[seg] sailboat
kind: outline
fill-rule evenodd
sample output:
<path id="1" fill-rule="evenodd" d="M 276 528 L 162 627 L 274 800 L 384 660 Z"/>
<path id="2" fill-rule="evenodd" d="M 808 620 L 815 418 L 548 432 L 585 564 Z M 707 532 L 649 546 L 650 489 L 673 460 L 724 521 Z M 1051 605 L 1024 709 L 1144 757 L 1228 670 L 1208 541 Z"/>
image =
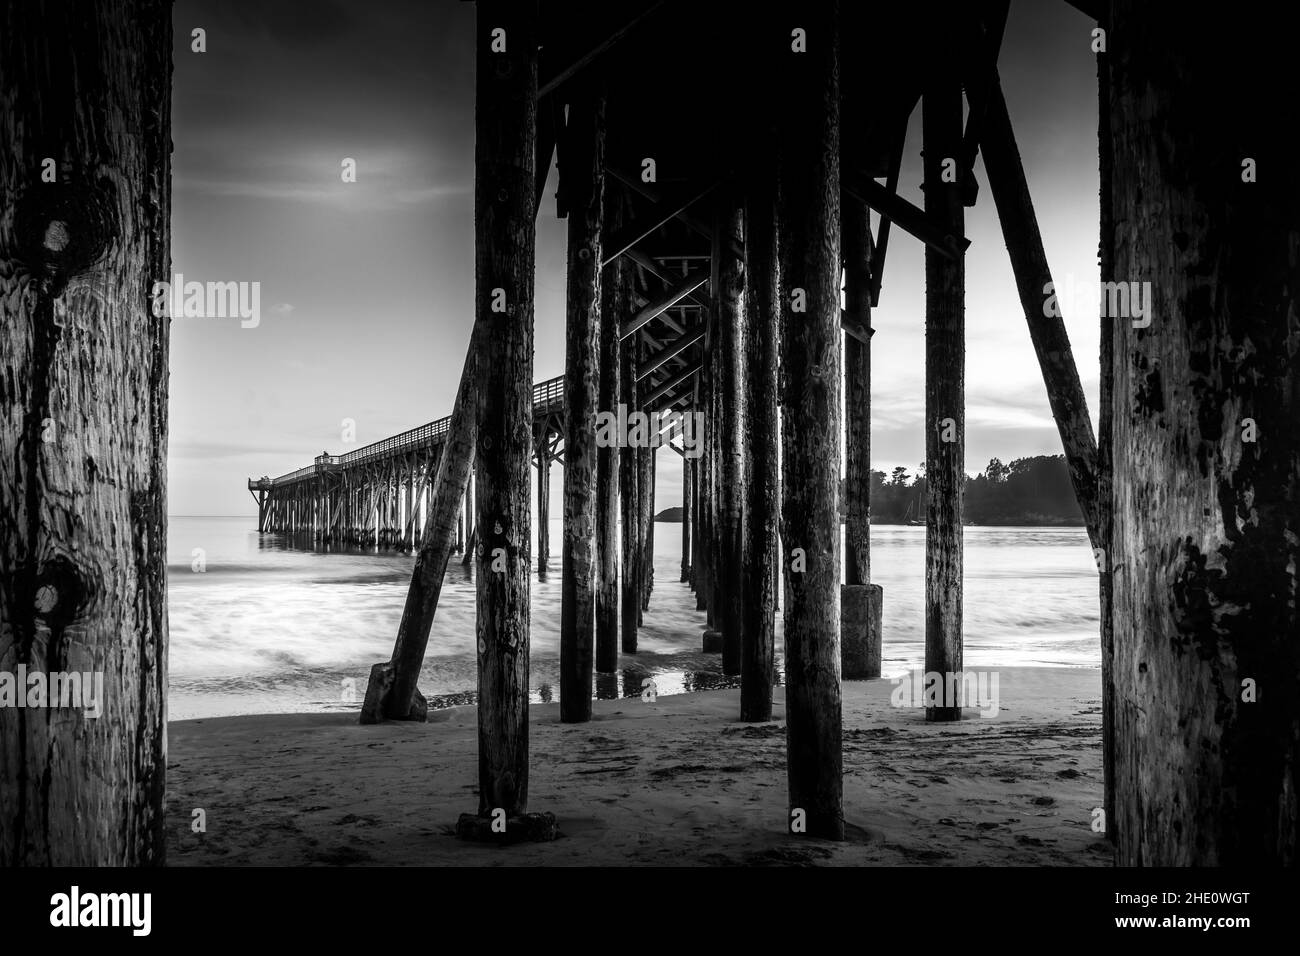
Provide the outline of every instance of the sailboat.
<path id="1" fill-rule="evenodd" d="M 923 517 L 914 517 L 913 514 L 916 503 L 916 496 L 908 502 L 908 506 L 902 520 L 903 524 L 911 526 L 925 526 L 926 522 Z"/>

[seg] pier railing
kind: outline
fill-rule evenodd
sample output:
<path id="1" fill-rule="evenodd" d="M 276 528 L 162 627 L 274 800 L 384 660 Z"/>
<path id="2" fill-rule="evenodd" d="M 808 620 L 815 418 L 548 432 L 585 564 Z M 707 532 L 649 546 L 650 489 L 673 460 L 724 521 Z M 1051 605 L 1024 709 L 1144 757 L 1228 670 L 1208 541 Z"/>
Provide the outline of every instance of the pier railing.
<path id="1" fill-rule="evenodd" d="M 267 489 L 280 485 L 288 484 L 341 468 L 355 467 L 377 460 L 396 457 L 413 450 L 437 445 L 444 439 L 450 425 L 450 415 L 340 455 L 318 455 L 312 464 L 275 478 L 249 480 L 250 489 Z M 564 416 L 563 375 L 537 384 L 533 386 L 533 412 L 536 419 L 552 414 Z"/>

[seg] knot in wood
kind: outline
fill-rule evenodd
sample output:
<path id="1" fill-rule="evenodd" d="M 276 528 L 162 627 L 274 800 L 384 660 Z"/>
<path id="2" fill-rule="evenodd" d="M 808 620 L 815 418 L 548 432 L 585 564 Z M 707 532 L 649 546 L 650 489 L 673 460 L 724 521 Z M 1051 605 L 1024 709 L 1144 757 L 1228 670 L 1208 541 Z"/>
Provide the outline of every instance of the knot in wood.
<path id="1" fill-rule="evenodd" d="M 58 598 L 57 589 L 50 585 L 46 585 L 38 588 L 35 598 L 35 606 L 37 613 L 43 616 L 49 613 L 56 605 Z"/>
<path id="2" fill-rule="evenodd" d="M 41 619 L 52 629 L 56 630 L 66 626 L 78 617 L 93 601 L 94 587 L 90 578 L 76 565 L 63 555 L 56 555 L 41 566 L 37 573 L 33 598 L 33 607 L 37 617 Z"/>
<path id="3" fill-rule="evenodd" d="M 14 231 L 19 258 L 35 273 L 48 278 L 59 291 L 71 276 L 87 271 L 96 265 L 120 234 L 115 189 L 111 183 L 105 181 L 97 185 L 82 183 L 43 183 L 33 185 L 18 202 L 15 212 Z"/>
<path id="4" fill-rule="evenodd" d="M 47 226 L 43 245 L 49 251 L 58 253 L 64 251 L 70 240 L 67 224 L 60 220 L 53 220 Z"/>

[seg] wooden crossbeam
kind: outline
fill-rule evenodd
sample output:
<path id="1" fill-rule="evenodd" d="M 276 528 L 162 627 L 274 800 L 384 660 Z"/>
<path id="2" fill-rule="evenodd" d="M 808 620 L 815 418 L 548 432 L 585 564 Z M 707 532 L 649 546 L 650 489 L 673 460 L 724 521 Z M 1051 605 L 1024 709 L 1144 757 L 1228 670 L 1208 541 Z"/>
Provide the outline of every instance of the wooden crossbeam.
<path id="1" fill-rule="evenodd" d="M 410 512 L 405 523 L 404 535 L 409 533 L 414 522 L 418 511 L 418 506 L 423 495 L 428 481 L 429 475 L 426 468 L 421 478 L 418 488 L 415 492 L 411 500 L 411 507 Z"/>
<path id="2" fill-rule="evenodd" d="M 843 169 L 842 174 L 843 189 L 872 209 L 894 221 L 902 228 L 948 259 L 955 260 L 969 247 L 970 241 L 963 236 L 953 237 L 931 221 L 921 209 L 877 183 L 871 177 L 853 170 Z"/>
<path id="3" fill-rule="evenodd" d="M 648 406 L 659 400 L 690 379 L 700 371 L 703 366 L 703 359 L 697 359 L 684 369 L 655 388 L 644 398 L 642 404 Z"/>
<path id="4" fill-rule="evenodd" d="M 657 0 L 646 9 L 632 18 L 601 41 L 551 76 L 539 83 L 538 97 L 545 97 L 557 90 L 569 80 L 628 35 L 635 27 L 652 14 L 664 4 L 664 0 Z"/>
<path id="5" fill-rule="evenodd" d="M 670 315 L 667 310 L 659 316 L 659 320 L 669 327 L 673 331 L 679 334 L 684 334 L 685 330 L 685 326 Z M 673 308 L 680 308 L 680 302 L 679 304 Z"/>
<path id="6" fill-rule="evenodd" d="M 963 204 L 971 208 L 975 205 L 978 192 L 978 186 L 973 170 L 979 147 L 989 89 L 996 75 L 996 68 L 1008 13 L 1010 0 L 987 0 L 987 15 L 983 18 L 984 36 L 974 46 L 972 54 L 973 64 L 969 67 L 968 96 L 969 110 L 963 140 Z"/>
<path id="7" fill-rule="evenodd" d="M 663 204 L 664 198 L 654 184 L 643 182 L 640 176 L 618 167 L 606 166 L 607 173 L 620 181 L 656 205 Z M 675 217 L 703 237 L 711 240 L 713 236 L 712 226 L 688 211 L 684 210 Z M 731 236 L 728 240 L 731 253 L 738 257 L 743 257 L 743 245 Z M 681 258 L 674 256 L 666 258 Z"/>
<path id="8" fill-rule="evenodd" d="M 695 329 L 686 331 L 677 338 L 665 344 L 663 351 L 655 354 L 642 363 L 636 373 L 636 380 L 640 381 L 672 359 L 704 339 L 705 333 L 703 325 Z"/>
<path id="9" fill-rule="evenodd" d="M 546 183 L 552 163 L 553 154 L 557 146 L 557 122 L 553 103 L 539 104 L 537 129 L 535 183 L 535 218 L 540 209 Z"/>
<path id="10" fill-rule="evenodd" d="M 666 284 L 680 279 L 680 274 L 674 272 L 666 266 L 659 263 L 638 249 L 630 248 L 623 253 L 640 268 L 656 277 Z M 689 302 L 693 306 L 703 307 L 707 305 L 693 294 L 687 296 L 682 304 Z"/>
<path id="11" fill-rule="evenodd" d="M 327 529 L 332 532 L 336 525 L 341 512 L 344 506 L 346 495 L 340 495 Z"/>
<path id="12" fill-rule="evenodd" d="M 1106 5 L 1105 0 L 1065 0 L 1069 5 L 1094 20 L 1101 21 Z"/>
<path id="13" fill-rule="evenodd" d="M 1098 483 L 1098 451 L 1084 394 L 1062 316 L 1045 314 L 1045 291 L 1052 279 L 1017 144 L 1001 88 L 996 79 L 988 91 L 985 137 L 982 146 L 985 168 L 1012 264 L 1020 299 L 1067 461 L 1071 479 L 1094 548 L 1102 545 Z"/>
<path id="14" fill-rule="evenodd" d="M 704 188 L 690 191 L 684 198 L 658 204 L 644 217 L 634 222 L 611 238 L 610 242 L 605 249 L 602 267 L 613 261 L 665 224 L 676 217 L 714 189 L 717 184 L 711 184 Z"/>
<path id="15" fill-rule="evenodd" d="M 869 344 L 871 336 L 875 331 L 865 326 L 859 321 L 851 317 L 846 311 L 841 311 L 841 327 L 844 332 L 863 344 Z"/>
<path id="16" fill-rule="evenodd" d="M 667 310 L 657 317 L 674 332 L 681 334 L 685 331 L 685 327 L 670 315 Z M 639 294 L 632 297 L 635 307 L 639 309 L 648 304 L 650 300 Z M 681 309 L 687 307 L 679 303 L 671 308 Z M 652 340 L 656 349 L 662 345 L 658 341 Z M 643 330 L 642 334 L 647 336 L 650 334 Z"/>
<path id="17" fill-rule="evenodd" d="M 891 219 L 883 214 L 872 253 L 870 295 L 872 307 L 878 307 L 883 274 L 890 234 Z M 899 145 L 892 158 L 886 180 L 886 191 L 896 194 L 901 171 L 905 137 L 900 137 Z"/>
<path id="18" fill-rule="evenodd" d="M 656 407 L 644 406 L 640 410 L 648 414 L 656 412 L 660 414 L 674 410 L 675 406 L 682 406 L 675 410 L 681 413 L 694 409 L 694 402 L 689 400 L 692 396 L 688 392 L 670 397 L 666 403 L 660 404 Z"/>
<path id="19" fill-rule="evenodd" d="M 708 275 L 704 273 L 689 274 L 676 285 L 666 290 L 661 296 L 651 301 L 632 318 L 623 324 L 619 334 L 620 340 L 628 338 L 666 310 L 672 307 L 683 298 L 697 289 L 708 281 Z"/>

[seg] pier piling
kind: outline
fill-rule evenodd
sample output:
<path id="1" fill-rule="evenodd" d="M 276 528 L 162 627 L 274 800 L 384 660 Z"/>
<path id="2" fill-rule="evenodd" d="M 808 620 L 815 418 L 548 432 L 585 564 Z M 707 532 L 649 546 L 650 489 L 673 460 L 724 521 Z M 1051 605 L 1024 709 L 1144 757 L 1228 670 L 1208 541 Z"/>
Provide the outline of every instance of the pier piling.
<path id="1" fill-rule="evenodd" d="M 549 540 L 551 463 L 549 422 L 543 421 L 534 424 L 535 437 L 534 441 L 537 473 L 536 494 L 536 507 L 538 518 L 537 538 L 538 542 L 537 563 L 538 580 L 546 580 L 548 576 L 550 548 Z"/>
<path id="2" fill-rule="evenodd" d="M 0 245 L 0 574 L 0 867 L 159 867 L 166 862 L 167 688 L 167 490 L 169 317 L 150 310 L 147 290 L 171 273 L 173 16 L 171 3 L 106 0 L 92 5 L 8 4 L 0 14 L 0 203 L 3 238 Z M 84 669 L 103 689 L 92 714 L 60 704 L 59 681 Z M 11 874 L 13 889 L 40 877 Z"/>
<path id="3" fill-rule="evenodd" d="M 842 196 L 842 251 L 844 259 L 846 324 L 856 331 L 843 335 L 845 388 L 845 518 L 844 581 L 841 590 L 842 679 L 873 679 L 880 678 L 882 589 L 871 583 L 870 542 L 871 455 L 870 450 L 871 387 L 871 237 L 868 207 L 854 198 Z"/>
<path id="4" fill-rule="evenodd" d="M 963 665 L 962 620 L 963 513 L 965 432 L 964 382 L 964 254 L 953 247 L 945 253 L 928 244 L 925 250 L 926 290 L 926 512 L 925 673 L 960 673 Z M 953 158 L 961 156 L 963 108 L 960 83 L 949 69 L 936 65 L 922 97 L 922 116 L 925 213 L 947 237 L 965 234 L 961 178 L 967 174 Z M 961 702 L 948 702 L 926 707 L 927 721 L 961 720 Z"/>
<path id="5" fill-rule="evenodd" d="M 479 539 L 474 553 L 477 614 L 479 761 L 479 818 L 503 809 L 508 820 L 527 812 L 529 771 L 528 718 L 530 625 L 530 482 L 535 255 L 535 185 L 538 82 L 537 9 L 534 4 L 492 0 L 479 0 L 476 19 L 475 266 L 475 313 L 486 334 L 477 342 L 478 360 L 475 526 L 469 537 Z M 503 48 L 494 49 L 494 32 L 507 38 Z"/>
<path id="6" fill-rule="evenodd" d="M 1212 31 L 1166 0 L 1116 0 L 1109 5 L 1110 50 L 1099 60 L 1110 99 L 1102 101 L 1102 281 L 1147 288 L 1145 308 L 1107 303 L 1101 315 L 1114 347 L 1103 357 L 1112 464 L 1106 562 L 1112 573 L 1107 615 L 1114 643 L 1114 816 L 1117 866 L 1284 868 L 1300 863 L 1300 826 L 1297 819 L 1297 756 L 1300 752 L 1300 543 L 1300 430 L 1296 424 L 1300 383 L 1300 174 L 1294 162 L 1294 127 L 1278 113 L 1295 88 L 1290 12 L 1271 5 L 1216 19 Z"/>
<path id="7" fill-rule="evenodd" d="M 682 486 L 681 557 L 679 582 L 688 584 L 691 580 L 691 534 L 693 525 L 692 510 L 692 463 L 690 459 L 683 457 Z"/>
<path id="8" fill-rule="evenodd" d="M 744 561 L 742 580 L 741 720 L 761 723 L 772 719 L 772 691 L 775 680 L 775 608 L 780 567 L 777 549 L 777 527 L 779 518 L 777 390 L 778 386 L 780 301 L 776 227 L 777 203 L 777 163 L 767 158 L 751 175 L 746 208 L 745 269 L 747 282 L 746 315 L 748 338 L 745 354 L 745 474 L 743 507 Z"/>
<path id="9" fill-rule="evenodd" d="M 843 840 L 839 597 L 840 571 L 839 513 L 840 451 L 840 171 L 839 4 L 833 2 L 799 9 L 807 38 L 806 52 L 786 52 L 779 62 L 784 97 L 778 118 L 780 151 L 778 224 L 783 319 L 782 380 L 782 481 L 781 538 L 789 555 L 784 619 L 789 808 L 791 828 L 801 824 L 807 836 Z"/>
<path id="10" fill-rule="evenodd" d="M 571 98 L 564 134 L 563 165 L 559 174 L 568 220 L 565 405 L 566 410 L 560 655 L 561 684 L 560 705 L 562 722 L 590 721 L 594 656 L 596 544 L 596 481 L 597 451 L 594 426 L 598 409 L 601 300 L 602 224 L 604 200 L 604 97 L 587 93 Z"/>
<path id="11" fill-rule="evenodd" d="M 596 555 L 595 670 L 601 673 L 612 673 L 617 669 L 619 649 L 619 502 L 620 462 L 627 452 L 614 442 L 596 449 Z M 629 260 L 621 257 L 603 267 L 601 280 L 598 377 L 599 381 L 599 411 L 615 414 L 623 398 L 621 393 L 623 370 L 619 333 L 621 321 L 632 311 L 632 276 Z M 604 228 L 607 233 L 616 233 L 623 228 L 627 199 L 620 185 L 606 178 Z"/>
<path id="12" fill-rule="evenodd" d="M 618 457 L 620 504 L 620 532 L 621 562 L 620 593 L 621 647 L 623 653 L 636 653 L 641 604 L 639 567 L 641 555 L 639 546 L 640 508 L 640 457 L 636 448 L 624 447 Z M 620 400 L 630 409 L 639 408 L 639 388 L 635 378 L 637 355 L 634 339 L 624 341 L 620 356 Z"/>
<path id="13" fill-rule="evenodd" d="M 723 198 L 717 219 L 718 283 L 716 294 L 718 322 L 717 388 L 720 399 L 719 415 L 714 424 L 719 437 L 719 474 L 721 493 L 719 497 L 719 604 L 716 628 L 723 634 L 722 671 L 728 675 L 740 675 L 743 616 L 742 594 L 745 553 L 742 519 L 745 470 L 743 452 L 743 374 L 746 279 L 741 249 L 745 236 L 743 193 L 730 189 Z"/>

